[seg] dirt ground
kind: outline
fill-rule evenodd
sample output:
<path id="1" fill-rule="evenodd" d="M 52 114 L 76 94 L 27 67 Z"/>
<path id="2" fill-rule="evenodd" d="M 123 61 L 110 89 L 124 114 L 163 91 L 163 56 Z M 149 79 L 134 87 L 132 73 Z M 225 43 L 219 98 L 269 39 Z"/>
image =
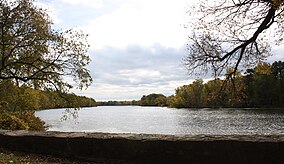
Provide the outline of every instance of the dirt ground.
<path id="1" fill-rule="evenodd" d="M 1 148 L 0 149 L 0 163 L 3 164 L 116 164 L 129 163 L 133 163 L 131 162 L 122 161 L 106 160 L 99 160 L 90 162 L 81 160 L 70 159 L 66 158 L 56 157 L 48 155 L 37 154 L 27 153 L 12 151 Z"/>

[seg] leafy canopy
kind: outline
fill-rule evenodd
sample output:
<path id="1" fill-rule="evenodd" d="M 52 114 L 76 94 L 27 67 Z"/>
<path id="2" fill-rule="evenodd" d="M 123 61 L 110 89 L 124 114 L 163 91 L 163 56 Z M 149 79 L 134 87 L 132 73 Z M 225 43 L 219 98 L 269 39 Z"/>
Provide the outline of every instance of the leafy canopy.
<path id="1" fill-rule="evenodd" d="M 70 77 L 77 82 L 80 88 L 87 87 L 91 84 L 92 80 L 89 72 L 86 68 L 90 61 L 87 51 L 89 46 L 86 40 L 87 35 L 86 35 L 79 31 L 69 30 L 63 32 L 57 31 L 52 28 L 53 23 L 45 10 L 35 5 L 33 0 L 17 0 L 13 1 L 5 0 L 0 0 L 0 80 L 12 80 L 19 85 L 24 84 L 39 89 L 51 89 L 61 91 L 71 88 L 71 85 L 66 82 L 65 77 Z"/>

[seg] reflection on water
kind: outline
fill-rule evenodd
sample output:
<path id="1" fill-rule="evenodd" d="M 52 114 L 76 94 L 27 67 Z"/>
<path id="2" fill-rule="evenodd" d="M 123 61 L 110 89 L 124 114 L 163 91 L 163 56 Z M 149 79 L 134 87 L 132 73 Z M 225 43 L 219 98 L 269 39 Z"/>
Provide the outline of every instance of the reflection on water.
<path id="1" fill-rule="evenodd" d="M 36 112 L 36 115 L 46 122 L 49 126 L 49 131 L 99 132 L 116 133 L 137 133 L 160 134 L 215 134 L 219 135 L 234 134 L 284 134 L 284 110 L 274 109 L 253 109 L 198 109 L 173 109 L 157 107 L 122 106 L 100 106 L 102 107 L 84 108 L 79 111 L 79 117 L 76 119 L 69 119 L 65 121 L 61 121 L 62 113 L 64 113 L 64 109 L 45 110 Z"/>

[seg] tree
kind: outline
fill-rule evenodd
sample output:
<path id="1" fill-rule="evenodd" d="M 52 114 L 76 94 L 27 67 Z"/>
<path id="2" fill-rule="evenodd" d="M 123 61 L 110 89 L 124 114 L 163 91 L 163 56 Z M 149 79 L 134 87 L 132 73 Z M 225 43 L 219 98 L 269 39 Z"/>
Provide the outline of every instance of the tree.
<path id="1" fill-rule="evenodd" d="M 270 64 L 266 63 L 264 63 L 257 65 L 254 69 L 254 78 L 253 85 L 254 95 L 252 99 L 259 105 L 262 106 L 270 106 L 268 107 L 274 106 L 278 106 L 279 103 L 276 101 L 280 100 L 278 98 L 277 92 L 278 92 L 277 86 L 278 88 L 277 82 L 278 80 L 272 76 L 271 71 L 272 73 L 272 68 Z"/>
<path id="2" fill-rule="evenodd" d="M 278 45 L 283 41 L 284 21 L 284 0 L 220 0 L 216 1 L 201 0 L 199 7 L 193 8 L 190 12 L 193 18 L 191 21 L 192 34 L 189 38 L 188 49 L 189 54 L 185 59 L 185 64 L 192 73 L 197 70 L 207 72 L 211 69 L 215 76 L 223 75 L 225 71 L 232 67 L 234 71 L 227 75 L 229 76 L 235 74 L 239 66 L 248 67 L 255 66 L 269 55 L 270 47 L 269 42 L 275 41 Z M 267 37 L 270 33 L 269 28 L 273 30 L 274 37 Z"/>
<path id="3" fill-rule="evenodd" d="M 64 91 L 72 87 L 63 78 L 67 76 L 73 78 L 78 84 L 79 88 L 86 87 L 93 81 L 86 67 L 90 60 L 89 56 L 87 54 L 87 50 L 89 46 L 86 41 L 87 36 L 81 32 L 73 30 L 68 30 L 64 32 L 57 31 L 51 28 L 53 24 L 47 13 L 42 9 L 34 5 L 34 0 L 17 0 L 13 1 L 5 0 L 0 0 L 0 75 L 0 80 L 11 80 L 20 85 L 24 84 L 39 89 L 50 89 L 60 91 Z"/>
<path id="4" fill-rule="evenodd" d="M 272 70 L 272 73 L 275 77 L 276 78 L 282 81 L 284 81 L 284 62 L 278 61 L 279 62 L 274 62 L 272 65 L 271 72 Z"/>
<path id="5" fill-rule="evenodd" d="M 224 106 L 226 101 L 227 101 L 225 96 L 224 95 L 224 91 L 220 90 L 221 86 L 222 88 L 223 81 L 219 79 L 215 79 L 207 82 L 204 86 L 204 90 L 206 99 L 205 98 L 206 103 L 204 104 L 209 107 L 213 107 Z"/>
<path id="6" fill-rule="evenodd" d="M 178 87 L 175 91 L 175 98 L 173 98 L 171 102 L 172 102 L 171 106 L 174 107 L 180 108 L 183 107 L 190 107 L 194 106 L 192 104 L 192 99 L 193 95 L 192 97 L 191 86 L 189 85 L 185 85 Z"/>
<path id="7" fill-rule="evenodd" d="M 140 101 L 140 105 L 143 106 L 166 106 L 167 104 L 167 100 L 166 96 L 165 96 L 161 94 L 157 94 L 153 93 L 148 95 L 146 96 L 147 95 L 143 95 Z"/>
<path id="8" fill-rule="evenodd" d="M 204 92 L 205 91 L 203 81 L 202 79 L 196 79 L 193 83 L 188 85 L 184 85 L 179 87 L 175 90 L 175 95 L 170 97 L 168 103 L 169 106 L 172 107 L 180 108 L 184 107 L 191 108 L 189 107 L 199 108 L 204 106 L 205 105 L 204 101 L 205 97 Z"/>
<path id="9" fill-rule="evenodd" d="M 276 94 L 277 92 L 278 98 L 278 102 L 279 106 L 284 106 L 284 96 L 283 92 L 284 88 L 284 62 L 278 61 L 279 62 L 274 62 L 271 67 L 271 71 L 274 78 L 273 78 L 275 82 L 275 84 L 274 84 L 276 89 L 275 90 Z"/>
<path id="10" fill-rule="evenodd" d="M 203 103 L 203 95 L 204 89 L 203 80 L 201 79 L 196 79 L 190 86 L 192 94 L 192 105 L 196 107 L 202 107 Z"/>

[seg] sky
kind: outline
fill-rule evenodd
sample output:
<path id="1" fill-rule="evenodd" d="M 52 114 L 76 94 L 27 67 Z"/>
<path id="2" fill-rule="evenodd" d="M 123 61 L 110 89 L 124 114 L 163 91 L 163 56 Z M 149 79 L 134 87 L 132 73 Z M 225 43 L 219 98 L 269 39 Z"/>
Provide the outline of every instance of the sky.
<path id="1" fill-rule="evenodd" d="M 190 83 L 198 77 L 189 76 L 185 68 L 182 63 L 182 59 L 187 56 L 186 45 L 188 32 L 184 27 L 189 21 L 189 17 L 187 14 L 189 7 L 194 4 L 197 0 L 39 0 L 39 4 L 46 8 L 54 23 L 56 29 L 64 30 L 72 28 L 81 30 L 85 33 L 89 35 L 88 40 L 90 45 L 89 54 L 92 61 L 88 67 L 94 80 L 93 84 L 86 90 L 71 89 L 71 91 L 79 95 L 91 97 L 98 101 L 117 100 L 138 100 L 144 95 L 155 93 L 160 93 L 168 96 L 174 94 L 177 87 Z M 281 46 L 271 50 L 277 54 L 271 60 L 278 60 L 283 59 L 281 52 L 283 52 Z"/>

